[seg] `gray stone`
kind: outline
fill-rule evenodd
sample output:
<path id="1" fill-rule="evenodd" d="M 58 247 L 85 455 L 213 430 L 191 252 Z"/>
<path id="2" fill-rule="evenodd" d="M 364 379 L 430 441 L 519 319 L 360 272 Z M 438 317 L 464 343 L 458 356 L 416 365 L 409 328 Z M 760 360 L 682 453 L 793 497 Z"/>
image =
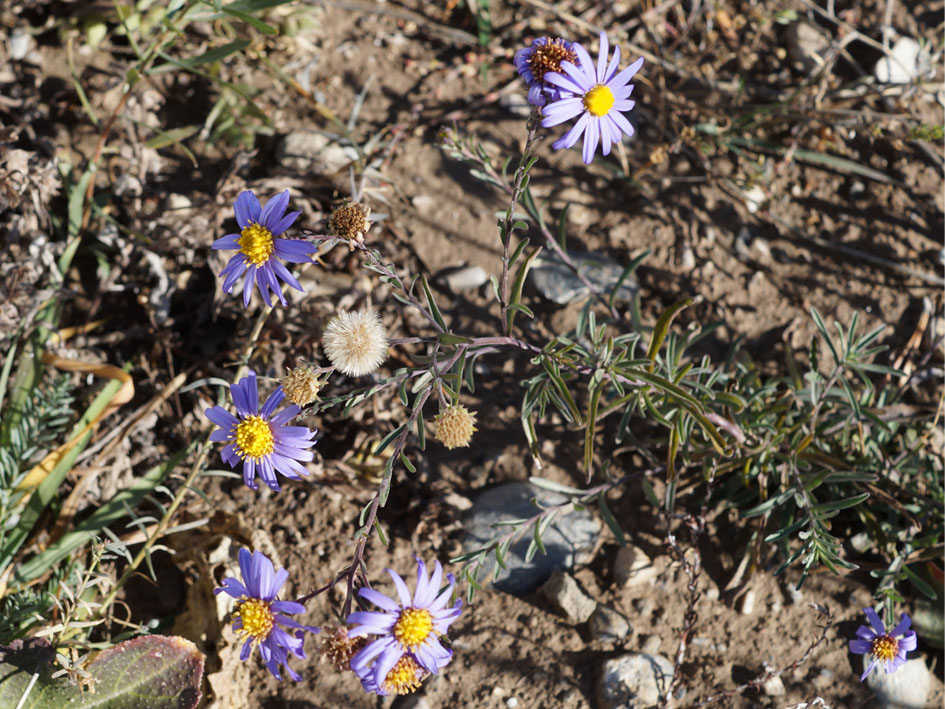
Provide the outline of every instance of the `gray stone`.
<path id="1" fill-rule="evenodd" d="M 583 623 L 589 619 L 594 612 L 597 604 L 593 599 L 586 595 L 571 576 L 559 570 L 555 570 L 544 584 L 540 587 L 539 592 L 562 614 L 575 624 Z"/>
<path id="2" fill-rule="evenodd" d="M 801 71 L 812 73 L 825 64 L 825 56 L 830 46 L 831 42 L 829 35 L 816 25 L 800 20 L 789 25 L 787 32 L 788 51 L 791 59 Z"/>
<path id="3" fill-rule="evenodd" d="M 897 671 L 891 674 L 886 674 L 884 668 L 880 666 L 875 667 L 866 680 L 868 686 L 880 703 L 882 709 L 925 709 L 931 686 L 930 672 L 922 659 L 912 659 L 903 664 Z M 864 654 L 864 670 L 871 656 Z"/>
<path id="4" fill-rule="evenodd" d="M 551 255 L 538 258 L 529 273 L 529 278 L 543 297 L 555 303 L 563 305 L 587 298 L 590 294 L 588 289 L 567 265 Z M 608 295 L 617 284 L 624 271 L 625 266 L 604 255 L 575 251 L 568 254 L 580 273 L 601 293 Z M 631 301 L 639 289 L 639 285 L 633 277 L 629 275 L 621 284 L 615 299 L 622 301 Z"/>
<path id="5" fill-rule="evenodd" d="M 617 584 L 626 588 L 652 582 L 657 577 L 657 570 L 652 561 L 641 548 L 631 545 L 626 545 L 619 548 L 615 557 L 613 567 L 613 576 Z"/>
<path id="6" fill-rule="evenodd" d="M 631 630 L 630 622 L 620 613 L 611 607 L 603 605 L 598 605 L 588 622 L 592 636 L 603 642 L 617 642 L 627 637 Z"/>
<path id="7" fill-rule="evenodd" d="M 508 93 L 500 96 L 499 101 L 500 105 L 513 115 L 523 118 L 528 118 L 533 110 L 533 106 L 529 104 L 527 98 L 524 94 L 516 93 Z"/>
<path id="8" fill-rule="evenodd" d="M 661 645 L 661 638 L 657 635 L 649 635 L 641 638 L 640 647 L 641 651 L 646 654 L 654 654 L 658 653 Z"/>
<path id="9" fill-rule="evenodd" d="M 926 644 L 941 649 L 945 640 L 945 619 L 941 602 L 933 602 L 923 598 L 919 598 L 915 602 L 911 616 L 913 628 Z"/>
<path id="10" fill-rule="evenodd" d="M 335 142 L 329 137 L 320 133 L 303 131 L 287 134 L 279 144 L 276 156 L 282 166 L 290 170 L 310 172 L 328 176 L 337 173 L 357 159 L 357 154 L 353 148 L 345 148 Z"/>
<path id="11" fill-rule="evenodd" d="M 669 660 L 660 655 L 652 655 L 641 653 L 632 653 L 609 660 L 604 664 L 598 687 L 598 695 L 600 706 L 606 709 L 644 709 L 658 704 L 668 690 L 672 678 L 674 666 Z"/>
<path id="12" fill-rule="evenodd" d="M 527 564 L 525 557 L 532 536 L 527 532 L 517 543 L 513 544 L 504 559 L 506 568 L 499 570 L 494 584 L 499 590 L 516 595 L 524 595 L 533 591 L 547 579 L 555 569 L 568 570 L 578 563 L 589 561 L 600 532 L 601 524 L 588 510 L 557 516 L 541 537 L 547 553 L 537 552 Z M 569 499 L 564 496 L 524 482 L 515 482 L 500 485 L 480 493 L 474 500 L 473 508 L 464 518 L 465 535 L 463 541 L 464 551 L 469 552 L 481 548 L 494 538 L 508 531 L 508 527 L 493 527 L 497 523 L 514 519 L 528 519 L 540 512 L 531 501 L 535 497 L 544 507 L 563 504 Z M 495 555 L 490 554 L 481 578 L 487 581 L 491 578 Z"/>
<path id="13" fill-rule="evenodd" d="M 464 266 L 444 269 L 434 276 L 434 280 L 444 283 L 453 293 L 458 293 L 463 291 L 474 290 L 488 282 L 489 278 L 489 274 L 482 268 L 478 266 Z"/>

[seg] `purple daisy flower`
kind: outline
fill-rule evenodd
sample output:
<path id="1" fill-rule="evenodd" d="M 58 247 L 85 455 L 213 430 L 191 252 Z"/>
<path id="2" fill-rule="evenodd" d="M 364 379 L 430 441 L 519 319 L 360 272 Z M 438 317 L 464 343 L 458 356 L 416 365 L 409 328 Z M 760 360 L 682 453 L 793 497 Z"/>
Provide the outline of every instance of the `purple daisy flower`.
<path id="1" fill-rule="evenodd" d="M 302 677 L 287 665 L 289 651 L 301 659 L 306 657 L 303 648 L 305 631 L 319 633 L 319 628 L 301 624 L 286 616 L 303 612 L 305 608 L 302 604 L 292 601 L 278 601 L 276 596 L 288 577 L 288 573 L 285 569 L 275 572 L 272 561 L 261 552 L 257 551 L 251 554 L 245 547 L 239 551 L 239 561 L 243 582 L 231 576 L 223 580 L 223 585 L 214 590 L 215 594 L 224 592 L 237 600 L 233 613 L 232 629 L 246 637 L 240 656 L 241 661 L 245 661 L 250 655 L 254 646 L 258 646 L 262 657 L 271 673 L 280 680 L 279 666 L 283 665 L 291 678 L 297 682 Z M 279 626 L 284 626 L 295 630 L 294 636 Z"/>
<path id="2" fill-rule="evenodd" d="M 540 37 L 533 40 L 530 46 L 519 50 L 512 60 L 520 75 L 529 87 L 528 100 L 532 105 L 543 106 L 549 97 L 553 98 L 558 95 L 559 91 L 544 80 L 545 74 L 549 72 L 561 72 L 561 61 L 577 62 L 578 58 L 571 43 L 561 38 Z"/>
<path id="3" fill-rule="evenodd" d="M 263 208 L 252 191 L 242 191 L 235 202 L 234 209 L 237 222 L 241 230 L 239 234 L 229 234 L 215 241 L 211 248 L 219 250 L 240 250 L 229 261 L 224 269 L 219 275 L 224 277 L 222 288 L 225 293 L 231 293 L 239 278 L 245 274 L 243 289 L 244 306 L 248 306 L 255 283 L 266 305 L 271 307 L 270 288 L 276 295 L 283 306 L 287 304 L 278 279 L 303 292 L 302 287 L 289 271 L 275 256 L 292 263 L 306 263 L 311 261 L 309 255 L 318 250 L 316 246 L 304 240 L 276 238 L 289 228 L 301 212 L 285 213 L 289 200 L 289 190 L 272 197 Z"/>
<path id="4" fill-rule="evenodd" d="M 439 594 L 443 573 L 442 565 L 436 561 L 433 573 L 428 580 L 424 562 L 417 557 L 418 569 L 416 588 L 412 598 L 403 579 L 391 569 L 387 569 L 393 580 L 400 600 L 399 604 L 381 593 L 367 587 L 359 589 L 359 595 L 383 610 L 354 612 L 348 616 L 347 623 L 355 626 L 347 633 L 351 638 L 369 635 L 379 635 L 351 658 L 351 669 L 360 677 L 364 690 L 383 695 L 390 693 L 402 694 L 415 690 L 427 673 L 436 673 L 450 661 L 453 652 L 443 647 L 438 639 L 460 615 L 461 601 L 457 600 L 453 607 L 446 607 L 455 585 L 453 574 L 447 574 L 448 587 Z"/>
<path id="5" fill-rule="evenodd" d="M 218 405 L 205 410 L 205 416 L 221 428 L 210 433 L 210 441 L 230 443 L 221 452 L 222 459 L 234 469 L 242 459 L 244 484 L 257 490 L 256 473 L 274 491 L 280 490 L 276 472 L 290 479 L 299 479 L 309 473 L 298 461 L 311 461 L 314 455 L 306 449 L 316 444 L 312 439 L 317 431 L 305 427 L 284 425 L 301 411 L 295 403 L 275 414 L 276 409 L 285 397 L 281 385 L 268 397 L 260 411 L 256 373 L 250 369 L 249 374 L 231 387 L 231 394 L 236 407 L 238 418 Z"/>
<path id="6" fill-rule="evenodd" d="M 907 652 L 914 651 L 917 646 L 916 632 L 908 630 L 912 620 L 903 612 L 900 623 L 887 634 L 884 624 L 876 612 L 871 608 L 863 608 L 871 627 L 861 625 L 856 631 L 857 639 L 849 640 L 849 648 L 852 653 L 870 655 L 872 659 L 859 680 L 864 681 L 879 662 L 885 662 L 885 672 L 889 674 L 897 671 L 906 661 Z"/>
<path id="7" fill-rule="evenodd" d="M 578 120 L 564 136 L 552 144 L 553 149 L 571 148 L 584 133 L 583 162 L 590 165 L 600 141 L 603 155 L 609 155 L 611 144 L 621 142 L 623 134 L 633 136 L 634 129 L 623 113 L 629 112 L 636 103 L 629 99 L 634 87 L 627 84 L 643 65 L 642 57 L 618 74 L 620 51 L 615 45 L 613 58 L 607 63 L 609 46 L 606 34 L 602 32 L 600 36 L 600 50 L 596 69 L 587 51 L 577 42 L 573 46 L 579 60 L 578 64 L 566 61 L 560 62 L 564 73 L 548 72 L 543 79 L 560 89 L 560 96 L 543 108 L 542 127 L 552 127 L 578 116 Z"/>

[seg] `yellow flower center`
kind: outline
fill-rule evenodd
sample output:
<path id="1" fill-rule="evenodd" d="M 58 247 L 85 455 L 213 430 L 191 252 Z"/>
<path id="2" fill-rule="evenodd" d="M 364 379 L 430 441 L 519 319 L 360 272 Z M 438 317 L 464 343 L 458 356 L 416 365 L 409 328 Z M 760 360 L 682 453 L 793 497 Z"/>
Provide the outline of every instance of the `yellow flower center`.
<path id="1" fill-rule="evenodd" d="M 410 607 L 403 610 L 393 628 L 394 636 L 403 646 L 412 651 L 429 636 L 433 628 L 433 618 L 429 610 Z"/>
<path id="2" fill-rule="evenodd" d="M 606 115 L 611 109 L 615 103 L 615 99 L 613 94 L 609 87 L 599 84 L 586 93 L 583 100 L 585 108 L 593 115 L 599 117 Z"/>
<path id="3" fill-rule="evenodd" d="M 256 223 L 252 223 L 241 231 L 241 235 L 237 242 L 240 248 L 240 252 L 246 256 L 252 265 L 259 266 L 268 261 L 274 249 L 274 241 L 271 232 L 266 228 Z"/>
<path id="4" fill-rule="evenodd" d="M 898 640 L 888 635 L 883 635 L 872 640 L 871 653 L 877 659 L 883 661 L 889 661 L 895 658 L 898 653 Z"/>
<path id="5" fill-rule="evenodd" d="M 383 683 L 383 688 L 389 693 L 400 695 L 411 693 L 420 687 L 423 678 L 425 674 L 415 660 L 410 655 L 404 655 L 395 665 L 386 676 Z"/>
<path id="6" fill-rule="evenodd" d="M 270 425 L 260 417 L 256 415 L 250 415 L 236 426 L 236 444 L 238 449 L 237 453 L 242 458 L 248 458 L 259 459 L 272 453 L 274 449 L 274 439 Z"/>
<path id="7" fill-rule="evenodd" d="M 234 615 L 242 620 L 242 627 L 239 631 L 252 638 L 255 644 L 262 642 L 269 636 L 274 624 L 274 615 L 270 608 L 270 603 L 262 600 L 253 598 L 238 601 L 236 610 Z"/>

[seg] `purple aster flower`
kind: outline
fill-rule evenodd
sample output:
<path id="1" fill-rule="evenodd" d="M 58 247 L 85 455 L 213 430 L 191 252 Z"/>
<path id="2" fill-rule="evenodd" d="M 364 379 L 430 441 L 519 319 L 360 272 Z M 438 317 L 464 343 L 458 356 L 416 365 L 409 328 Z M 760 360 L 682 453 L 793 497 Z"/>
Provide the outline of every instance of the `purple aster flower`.
<path id="1" fill-rule="evenodd" d="M 561 38 L 540 37 L 533 40 L 530 46 L 519 50 L 512 60 L 520 75 L 529 87 L 528 100 L 532 105 L 543 106 L 550 97 L 554 98 L 559 92 L 555 87 L 547 83 L 544 78 L 547 72 L 562 72 L 561 61 L 576 63 L 578 59 L 571 43 Z"/>
<path id="2" fill-rule="evenodd" d="M 285 213 L 289 200 L 289 190 L 272 197 L 263 208 L 252 191 L 242 191 L 235 202 L 234 209 L 240 233 L 227 235 L 215 241 L 211 248 L 219 250 L 238 250 L 219 275 L 225 277 L 222 288 L 225 293 L 231 293 L 239 278 L 245 274 L 243 289 L 244 306 L 248 306 L 255 283 L 266 305 L 271 307 L 270 288 L 276 295 L 283 306 L 287 304 L 279 283 L 280 279 L 297 290 L 303 291 L 302 287 L 289 271 L 275 256 L 292 263 L 306 263 L 311 261 L 310 255 L 317 250 L 316 246 L 304 240 L 275 238 L 287 231 L 301 212 Z"/>
<path id="3" fill-rule="evenodd" d="M 603 155 L 609 155 L 611 144 L 621 142 L 623 134 L 633 136 L 634 129 L 623 113 L 630 111 L 636 103 L 629 99 L 634 87 L 627 84 L 643 65 L 642 57 L 618 74 L 620 48 L 615 46 L 613 58 L 607 63 L 609 45 L 606 33 L 600 34 L 600 50 L 596 69 L 587 51 L 578 42 L 573 45 L 579 59 L 578 65 L 567 61 L 560 62 L 563 73 L 548 72 L 543 79 L 560 89 L 560 96 L 543 108 L 542 127 L 551 127 L 579 116 L 578 120 L 564 136 L 552 144 L 553 149 L 571 148 L 584 133 L 583 162 L 590 165 L 600 141 Z"/>
<path id="4" fill-rule="evenodd" d="M 305 608 L 302 604 L 292 601 L 278 601 L 276 596 L 288 577 L 288 573 L 285 569 L 275 572 L 272 561 L 261 552 L 257 551 L 251 554 L 246 548 L 239 550 L 239 561 L 243 582 L 233 577 L 224 578 L 222 587 L 215 588 L 215 595 L 224 592 L 237 600 L 232 616 L 232 629 L 247 638 L 241 650 L 240 660 L 244 661 L 249 657 L 254 646 L 258 646 L 262 657 L 271 673 L 280 680 L 279 666 L 283 665 L 291 678 L 297 682 L 301 677 L 286 664 L 289 652 L 301 658 L 306 658 L 303 648 L 305 631 L 319 633 L 319 628 L 301 624 L 286 616 L 303 612 Z M 284 626 L 295 630 L 294 636 L 279 627 Z"/>
<path id="5" fill-rule="evenodd" d="M 316 444 L 312 439 L 317 431 L 305 427 L 284 425 L 300 412 L 299 406 L 293 404 L 275 414 L 276 407 L 285 399 L 281 385 L 268 397 L 260 411 L 256 373 L 250 369 L 249 374 L 231 387 L 231 394 L 236 407 L 238 418 L 218 405 L 205 410 L 206 417 L 221 428 L 210 433 L 210 441 L 230 443 L 221 452 L 222 459 L 234 469 L 242 459 L 244 484 L 257 490 L 256 473 L 274 491 L 280 490 L 276 472 L 290 479 L 299 479 L 309 473 L 298 461 L 309 461 L 313 459 L 312 451 L 304 450 Z"/>
<path id="6" fill-rule="evenodd" d="M 912 620 L 903 612 L 900 623 L 887 634 L 884 624 L 876 612 L 871 608 L 863 608 L 871 627 L 861 625 L 856 631 L 857 639 L 849 640 L 849 648 L 852 653 L 870 655 L 872 659 L 859 680 L 864 681 L 878 662 L 884 662 L 887 675 L 896 671 L 906 662 L 906 652 L 914 651 L 917 646 L 916 632 L 908 630 Z"/>
<path id="7" fill-rule="evenodd" d="M 395 584 L 400 604 L 371 588 L 360 588 L 359 595 L 383 610 L 354 612 L 348 616 L 347 623 L 355 626 L 347 633 L 351 638 L 368 635 L 379 635 L 351 658 L 351 668 L 360 678 L 365 691 L 385 695 L 390 693 L 403 694 L 415 690 L 427 673 L 436 673 L 450 661 L 453 652 L 443 647 L 438 639 L 459 616 L 461 605 L 460 599 L 451 607 L 446 607 L 455 585 L 453 574 L 447 574 L 448 587 L 440 593 L 443 571 L 441 564 L 436 561 L 433 573 L 428 580 L 424 562 L 417 557 L 418 570 L 416 587 L 412 598 L 403 579 L 391 569 L 387 569 Z"/>

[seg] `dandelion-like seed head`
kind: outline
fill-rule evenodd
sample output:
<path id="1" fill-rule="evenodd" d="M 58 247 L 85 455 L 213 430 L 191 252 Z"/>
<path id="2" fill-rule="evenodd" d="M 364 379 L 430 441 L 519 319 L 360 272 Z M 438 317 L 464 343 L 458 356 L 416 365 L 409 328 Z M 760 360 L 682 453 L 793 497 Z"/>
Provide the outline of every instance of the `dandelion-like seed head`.
<path id="1" fill-rule="evenodd" d="M 351 376 L 361 376 L 374 372 L 386 359 L 388 347 L 387 333 L 376 310 L 365 310 L 358 312 L 341 312 L 330 321 L 323 334 L 322 345 L 325 353 L 332 365 L 344 374 Z"/>
<path id="2" fill-rule="evenodd" d="M 435 438 L 439 441 L 448 449 L 468 446 L 473 434 L 477 430 L 475 426 L 476 420 L 476 412 L 470 412 L 463 405 L 453 404 L 442 411 L 434 418 L 435 432 Z"/>
<path id="3" fill-rule="evenodd" d="M 370 213 L 370 207 L 360 203 L 346 201 L 332 212 L 329 218 L 329 227 L 330 233 L 340 238 L 348 240 L 351 249 L 354 250 L 354 243 L 363 244 L 365 235 L 373 224 L 369 221 Z"/>
<path id="4" fill-rule="evenodd" d="M 315 368 L 308 365 L 302 365 L 288 371 L 280 382 L 287 399 L 300 407 L 304 407 L 316 400 L 323 383 L 319 378 Z"/>
<path id="5" fill-rule="evenodd" d="M 546 72 L 562 72 L 561 61 L 568 61 L 576 64 L 578 59 L 575 51 L 567 41 L 561 38 L 553 38 L 541 44 L 533 45 L 533 51 L 527 61 L 533 75 L 536 81 L 542 81 Z"/>
<path id="6" fill-rule="evenodd" d="M 273 236 L 269 229 L 257 223 L 251 223 L 241 230 L 240 237 L 236 240 L 240 253 L 246 256 L 250 263 L 255 266 L 259 266 L 267 262 L 274 250 L 274 241 Z"/>
<path id="7" fill-rule="evenodd" d="M 407 648 L 412 651 L 429 636 L 433 629 L 433 617 L 427 609 L 409 607 L 400 612 L 400 616 L 394 625 L 393 631 L 394 637 Z"/>
<path id="8" fill-rule="evenodd" d="M 429 673 L 422 669 L 412 656 L 404 655 L 387 674 L 383 682 L 383 689 L 389 694 L 403 695 L 411 693 L 417 690 Z"/>
<path id="9" fill-rule="evenodd" d="M 274 616 L 269 602 L 254 598 L 249 598 L 238 601 L 233 616 L 241 620 L 242 624 L 240 633 L 252 639 L 254 644 L 258 644 L 267 638 L 272 630 L 274 623 Z"/>
<path id="10" fill-rule="evenodd" d="M 350 663 L 352 656 L 367 644 L 367 638 L 363 637 L 350 638 L 346 627 L 339 627 L 323 641 L 320 652 L 320 660 L 329 662 L 335 670 L 340 672 L 350 670 Z"/>

